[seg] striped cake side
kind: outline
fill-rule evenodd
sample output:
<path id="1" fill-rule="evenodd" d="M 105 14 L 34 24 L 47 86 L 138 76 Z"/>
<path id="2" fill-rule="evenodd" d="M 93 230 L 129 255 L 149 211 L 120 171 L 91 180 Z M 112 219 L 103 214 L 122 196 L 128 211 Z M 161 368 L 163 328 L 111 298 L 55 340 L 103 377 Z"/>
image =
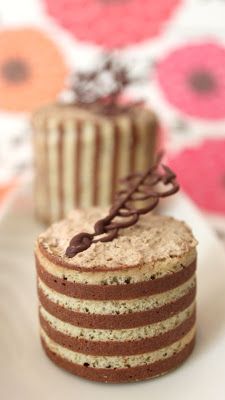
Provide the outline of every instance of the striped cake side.
<path id="1" fill-rule="evenodd" d="M 134 278 L 130 282 L 122 283 L 123 269 L 114 271 L 117 283 L 101 284 L 102 276 L 102 271 L 92 271 L 86 272 L 85 283 L 73 281 L 74 289 L 71 294 L 71 288 L 68 284 L 67 275 L 60 279 L 57 272 L 62 267 L 56 264 L 50 273 L 45 267 L 49 265 L 49 261 L 42 252 L 36 250 L 37 263 L 40 323 L 42 344 L 47 354 L 55 363 L 76 374 L 94 380 L 108 382 L 122 382 L 145 379 L 162 374 L 174 368 L 186 358 L 193 349 L 195 337 L 195 304 L 196 282 L 195 276 L 196 254 L 185 258 L 186 262 L 182 261 L 182 265 L 177 262 L 177 269 L 154 277 L 138 275 L 134 268 L 128 272 Z M 67 271 L 71 281 L 71 270 L 65 267 L 64 272 Z M 89 296 L 94 286 L 96 295 Z M 82 286 L 78 291 L 76 285 Z M 48 279 L 51 274 L 53 279 Z"/>
<path id="2" fill-rule="evenodd" d="M 54 107 L 36 114 L 33 119 L 33 142 L 35 157 L 35 192 L 36 212 L 39 219 L 45 222 L 50 223 L 64 217 L 73 207 L 88 207 L 92 205 L 104 206 L 110 204 L 119 178 L 132 172 L 143 170 L 153 162 L 157 125 L 154 115 L 149 111 L 138 113 L 131 113 L 113 118 L 107 118 L 90 114 L 75 108 L 68 113 Z"/>

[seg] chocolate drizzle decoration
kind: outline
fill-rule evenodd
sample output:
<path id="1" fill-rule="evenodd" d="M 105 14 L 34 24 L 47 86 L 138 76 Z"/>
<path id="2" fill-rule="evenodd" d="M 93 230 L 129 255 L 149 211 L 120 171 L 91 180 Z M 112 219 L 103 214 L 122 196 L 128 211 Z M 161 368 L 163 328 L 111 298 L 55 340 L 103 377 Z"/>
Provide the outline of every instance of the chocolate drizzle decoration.
<path id="1" fill-rule="evenodd" d="M 176 176 L 170 168 L 161 163 L 162 154 L 160 154 L 157 159 L 155 165 L 150 168 L 143 174 L 138 173 L 130 175 L 121 181 L 125 186 L 125 188 L 116 192 L 115 201 L 106 217 L 96 222 L 94 226 L 94 233 L 81 232 L 72 238 L 69 245 L 66 250 L 66 256 L 72 258 L 77 254 L 86 250 L 94 243 L 101 242 L 108 242 L 114 240 L 118 235 L 119 230 L 133 226 L 138 222 L 140 216 L 149 212 L 156 207 L 160 199 L 171 195 L 175 193 L 179 190 L 179 186 L 176 180 Z"/>
<path id="2" fill-rule="evenodd" d="M 122 112 L 127 112 L 134 105 L 143 104 L 143 101 L 130 101 L 122 104 L 120 100 L 122 95 L 127 87 L 137 81 L 141 80 L 130 76 L 128 67 L 119 63 L 113 54 L 105 54 L 103 57 L 103 62 L 96 70 L 89 72 L 78 72 L 73 76 L 71 84 L 71 89 L 75 96 L 75 104 L 82 107 L 89 108 L 95 112 L 103 112 L 109 115 L 113 115 Z"/>

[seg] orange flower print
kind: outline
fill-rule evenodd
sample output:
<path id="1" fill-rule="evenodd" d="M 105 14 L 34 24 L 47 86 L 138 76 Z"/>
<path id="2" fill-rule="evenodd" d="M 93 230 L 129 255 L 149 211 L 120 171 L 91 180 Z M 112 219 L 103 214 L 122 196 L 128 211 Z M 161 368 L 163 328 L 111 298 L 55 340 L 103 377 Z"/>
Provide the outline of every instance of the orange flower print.
<path id="1" fill-rule="evenodd" d="M 64 88 L 65 79 L 67 76 L 67 68 L 60 52 L 51 39 L 42 32 L 36 29 L 30 28 L 4 30 L 0 32 L 0 109 L 11 111 L 31 111 L 35 108 L 55 100 L 60 91 Z"/>

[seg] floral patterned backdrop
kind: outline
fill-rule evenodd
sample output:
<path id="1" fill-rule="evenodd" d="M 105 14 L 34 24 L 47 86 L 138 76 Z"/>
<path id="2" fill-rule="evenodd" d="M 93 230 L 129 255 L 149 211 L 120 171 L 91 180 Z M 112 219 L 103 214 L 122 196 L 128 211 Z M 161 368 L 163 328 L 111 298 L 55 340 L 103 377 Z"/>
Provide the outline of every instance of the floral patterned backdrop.
<path id="1" fill-rule="evenodd" d="M 0 204 L 2 208 L 11 194 L 31 168 L 32 158 L 29 121 L 30 114 L 35 108 L 55 100 L 63 91 L 71 73 L 99 57 L 104 49 L 111 50 L 117 49 L 133 66 L 148 68 L 148 81 L 134 88 L 132 94 L 145 100 L 160 116 L 164 141 L 170 163 L 177 173 L 183 189 L 203 211 L 216 228 L 220 235 L 225 237 L 225 23 L 225 2 L 221 0 L 44 0 L 21 0 L 17 2 L 10 0 L 0 0 L 0 197 Z"/>

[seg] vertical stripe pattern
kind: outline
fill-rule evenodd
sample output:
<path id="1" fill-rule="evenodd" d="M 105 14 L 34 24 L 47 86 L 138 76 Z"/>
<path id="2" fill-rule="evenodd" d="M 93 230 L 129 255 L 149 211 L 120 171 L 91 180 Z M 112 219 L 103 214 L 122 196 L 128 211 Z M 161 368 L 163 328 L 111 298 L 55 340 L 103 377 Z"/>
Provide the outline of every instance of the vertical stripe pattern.
<path id="1" fill-rule="evenodd" d="M 70 115 L 65 118 L 51 114 L 40 117 L 35 125 L 34 148 L 37 156 L 35 165 L 36 179 L 36 204 L 37 214 L 42 221 L 50 223 L 64 217 L 73 207 L 88 207 L 94 205 L 106 206 L 111 203 L 117 185 L 118 179 L 135 171 L 141 171 L 145 169 L 152 163 L 154 154 L 156 125 L 152 123 L 152 119 L 137 115 L 120 115 L 116 118 L 105 118 L 100 117 L 93 120 L 92 116 L 88 119 L 86 115 L 76 113 L 75 115 Z"/>

